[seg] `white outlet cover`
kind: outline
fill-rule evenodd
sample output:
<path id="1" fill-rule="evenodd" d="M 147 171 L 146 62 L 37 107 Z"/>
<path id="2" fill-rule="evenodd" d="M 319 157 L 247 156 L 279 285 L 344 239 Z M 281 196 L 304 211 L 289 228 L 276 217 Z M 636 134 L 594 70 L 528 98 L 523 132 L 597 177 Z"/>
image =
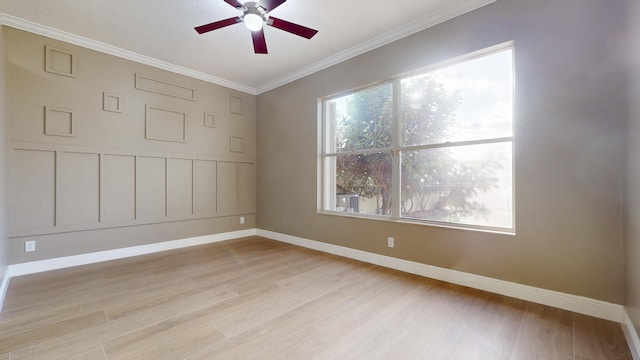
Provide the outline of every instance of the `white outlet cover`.
<path id="1" fill-rule="evenodd" d="M 392 237 L 388 237 L 388 247 L 390 248 L 394 248 L 395 242 L 394 238 Z"/>
<path id="2" fill-rule="evenodd" d="M 25 241 L 25 252 L 32 252 L 36 251 L 36 241 L 32 240 L 33 241 Z"/>
<path id="3" fill-rule="evenodd" d="M 240 218 L 240 224 L 244 224 L 245 222 L 245 218 L 246 217 L 242 216 Z"/>

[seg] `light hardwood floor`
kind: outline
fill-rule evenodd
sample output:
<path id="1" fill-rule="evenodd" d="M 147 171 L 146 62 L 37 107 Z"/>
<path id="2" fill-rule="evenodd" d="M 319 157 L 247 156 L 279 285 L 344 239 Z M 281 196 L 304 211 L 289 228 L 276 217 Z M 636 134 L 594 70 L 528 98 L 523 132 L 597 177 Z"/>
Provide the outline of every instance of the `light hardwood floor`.
<path id="1" fill-rule="evenodd" d="M 209 245 L 20 277 L 12 279 L 0 320 L 0 359 L 94 360 L 155 359 L 491 359 L 632 359 L 619 324 L 481 291 L 424 278 L 261 238 L 254 237 Z"/>

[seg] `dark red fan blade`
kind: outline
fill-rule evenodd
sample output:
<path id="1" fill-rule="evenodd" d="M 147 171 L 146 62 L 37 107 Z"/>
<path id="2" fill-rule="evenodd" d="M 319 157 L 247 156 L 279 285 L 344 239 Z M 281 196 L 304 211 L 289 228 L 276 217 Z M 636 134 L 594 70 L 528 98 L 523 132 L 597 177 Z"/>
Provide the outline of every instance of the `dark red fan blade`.
<path id="1" fill-rule="evenodd" d="M 196 27 L 195 30 L 200 34 L 201 34 L 214 30 L 241 22 L 243 20 L 239 17 L 234 17 L 204 25 Z"/>
<path id="2" fill-rule="evenodd" d="M 268 12 L 273 10 L 280 5 L 285 2 L 287 1 L 285 0 L 260 0 L 260 5 Z"/>
<path id="3" fill-rule="evenodd" d="M 268 19 L 267 24 L 274 27 L 291 33 L 308 39 L 310 39 L 319 31 L 306 27 L 270 16 Z"/>
<path id="4" fill-rule="evenodd" d="M 267 49 L 265 37 L 263 29 L 262 29 L 258 31 L 252 31 L 251 33 L 253 41 L 254 51 L 257 54 L 267 54 Z"/>
<path id="5" fill-rule="evenodd" d="M 242 3 L 241 3 L 237 0 L 223 0 L 227 3 L 235 8 L 240 8 L 242 7 Z"/>

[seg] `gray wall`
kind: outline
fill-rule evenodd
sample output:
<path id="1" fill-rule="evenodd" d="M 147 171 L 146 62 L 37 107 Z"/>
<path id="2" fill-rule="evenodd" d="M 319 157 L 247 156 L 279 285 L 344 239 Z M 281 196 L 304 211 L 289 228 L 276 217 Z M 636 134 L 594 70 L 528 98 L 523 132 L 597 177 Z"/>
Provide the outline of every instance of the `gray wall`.
<path id="1" fill-rule="evenodd" d="M 255 228 L 255 96 L 33 34 L 5 27 L 7 63 L 9 186 L 9 261 L 14 264 L 30 261 L 239 230 Z M 24 253 L 25 240 L 37 240 L 37 252 Z M 240 215 L 246 215 L 245 224 L 240 224 Z"/>
<path id="2" fill-rule="evenodd" d="M 624 62 L 626 50 L 622 42 L 624 10 L 621 3 L 596 0 L 539 1 L 511 0 L 498 2 L 258 96 L 258 228 L 438 266 L 621 304 L 624 298 L 623 267 L 623 183 L 624 161 L 623 136 L 626 118 L 626 96 Z M 516 190 L 515 203 L 517 232 L 515 236 L 317 214 L 317 102 L 319 98 L 362 86 L 460 55 L 507 41 L 514 41 L 516 70 L 515 158 Z M 386 248 L 386 236 L 395 236 L 396 248 Z"/>
<path id="3" fill-rule="evenodd" d="M 0 283 L 6 274 L 8 262 L 7 252 L 8 246 L 8 223 L 7 208 L 8 204 L 6 200 L 9 194 L 7 190 L 8 163 L 7 158 L 7 128 L 6 75 L 5 52 L 5 46 L 4 33 L 0 30 L 0 199 L 4 199 L 0 203 Z"/>
<path id="4" fill-rule="evenodd" d="M 637 36 L 640 30 L 640 2 L 633 0 L 629 0 L 630 5 L 629 12 L 629 29 L 628 36 L 630 48 L 630 88 L 629 105 L 630 103 L 627 149 L 627 162 L 625 186 L 625 305 L 638 333 L 640 333 L 640 102 L 636 99 L 640 99 L 640 41 Z"/>

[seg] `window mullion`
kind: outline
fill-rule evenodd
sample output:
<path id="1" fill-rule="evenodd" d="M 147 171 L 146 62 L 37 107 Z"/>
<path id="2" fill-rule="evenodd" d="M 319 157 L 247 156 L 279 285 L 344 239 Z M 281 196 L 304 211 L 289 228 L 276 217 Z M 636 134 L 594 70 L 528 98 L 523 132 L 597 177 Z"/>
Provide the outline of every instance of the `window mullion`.
<path id="1" fill-rule="evenodd" d="M 402 143 L 402 128 L 401 119 L 402 115 L 401 104 L 401 80 L 396 78 L 393 82 L 393 95 L 392 100 L 393 104 L 392 131 L 392 198 L 391 217 L 394 219 L 399 219 L 401 212 L 401 187 L 400 183 L 401 179 L 401 153 L 398 151 Z"/>

